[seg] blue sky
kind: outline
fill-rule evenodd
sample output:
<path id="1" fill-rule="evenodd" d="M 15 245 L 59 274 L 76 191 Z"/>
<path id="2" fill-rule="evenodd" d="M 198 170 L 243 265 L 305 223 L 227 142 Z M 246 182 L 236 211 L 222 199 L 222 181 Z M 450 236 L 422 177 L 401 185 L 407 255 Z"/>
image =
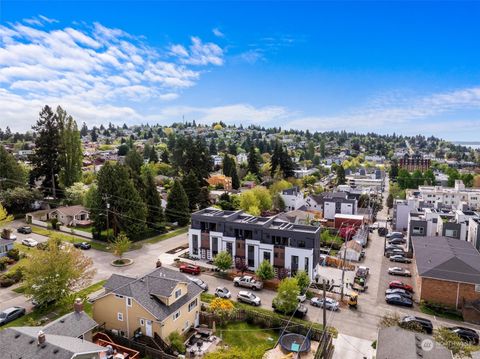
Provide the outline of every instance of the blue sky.
<path id="1" fill-rule="evenodd" d="M 90 125 L 105 123 L 169 123 L 183 119 L 206 123 L 222 120 L 228 123 L 257 124 L 324 131 L 329 130 L 436 135 L 450 140 L 480 140 L 480 3 L 476 2 L 305 2 L 205 2 L 121 1 L 55 2 L 1 1 L 0 6 L 0 105 L 4 113 L 0 118 L 0 129 L 8 125 L 14 130 L 26 130 L 33 124 L 43 103 L 62 105 L 80 122 L 85 121 Z"/>

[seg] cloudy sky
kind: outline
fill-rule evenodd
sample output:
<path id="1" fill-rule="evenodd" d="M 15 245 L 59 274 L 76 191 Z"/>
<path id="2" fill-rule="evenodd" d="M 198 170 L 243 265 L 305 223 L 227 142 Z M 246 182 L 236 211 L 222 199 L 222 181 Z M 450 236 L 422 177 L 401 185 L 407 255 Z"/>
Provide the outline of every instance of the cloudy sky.
<path id="1" fill-rule="evenodd" d="M 109 123 L 163 123 L 185 120 L 209 123 L 216 121 L 325 131 L 329 130 L 436 135 L 451 140 L 480 140 L 480 2 L 358 2 L 241 2 L 89 1 L 60 1 L 36 2 L 3 0 L 0 6 L 0 129 L 8 126 L 15 131 L 25 131 L 35 123 L 42 105 L 62 106 L 80 122 L 85 121 L 89 126 Z"/>

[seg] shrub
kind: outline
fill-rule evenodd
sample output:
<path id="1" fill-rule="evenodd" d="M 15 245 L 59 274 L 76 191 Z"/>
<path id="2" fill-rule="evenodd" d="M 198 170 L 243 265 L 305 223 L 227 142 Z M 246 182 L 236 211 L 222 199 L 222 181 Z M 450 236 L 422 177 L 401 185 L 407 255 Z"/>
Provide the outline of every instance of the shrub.
<path id="1" fill-rule="evenodd" d="M 1 257 L 0 260 L 0 271 L 2 271 L 6 269 L 7 267 L 7 263 L 8 265 L 9 259 L 6 257 Z"/>
<path id="2" fill-rule="evenodd" d="M 1 276 L 3 277 L 0 277 L 0 287 L 9 287 L 14 284 L 15 284 L 15 281 L 12 279 L 5 276 Z"/>
<path id="3" fill-rule="evenodd" d="M 7 252 L 7 257 L 15 261 L 18 261 L 20 258 L 20 253 L 18 249 L 14 248 Z"/>
<path id="4" fill-rule="evenodd" d="M 184 343 L 183 336 L 182 338 L 181 334 L 176 331 L 173 332 L 172 331 L 168 337 L 170 344 L 173 350 L 181 354 L 185 353 L 186 349 Z"/>
<path id="5" fill-rule="evenodd" d="M 11 279 L 16 283 L 20 282 L 23 278 L 23 268 L 21 267 L 17 267 L 16 269 L 9 272 L 5 274 L 5 277 Z"/>

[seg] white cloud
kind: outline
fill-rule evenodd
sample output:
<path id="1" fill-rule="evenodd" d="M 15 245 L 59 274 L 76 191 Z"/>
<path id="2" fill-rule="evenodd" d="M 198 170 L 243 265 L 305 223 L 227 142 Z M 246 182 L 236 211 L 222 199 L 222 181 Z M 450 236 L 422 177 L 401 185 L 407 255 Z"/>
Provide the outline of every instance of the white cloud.
<path id="1" fill-rule="evenodd" d="M 96 22 L 90 27 L 83 25 L 63 27 L 56 24 L 57 20 L 40 15 L 22 22 L 0 26 L 0 86 L 4 108 L 9 109 L 0 120 L 0 129 L 8 125 L 19 130 L 26 130 L 34 123 L 42 106 L 46 104 L 60 104 L 80 121 L 92 122 L 92 118 L 98 118 L 100 111 L 104 117 L 111 116 L 113 122 L 117 115 L 141 118 L 133 104 L 137 102 L 160 101 L 170 101 L 177 98 L 183 89 L 194 86 L 199 79 L 201 72 L 198 66 L 219 65 L 223 64 L 223 50 L 214 43 L 204 43 L 197 37 L 191 38 L 192 42 L 187 48 L 180 44 L 173 45 L 170 51 L 156 49 L 149 46 L 140 37 L 132 35 L 120 29 L 110 28 Z M 20 113 L 14 109 L 24 108 Z M 175 57 L 170 53 L 176 49 Z"/>
<path id="2" fill-rule="evenodd" d="M 265 58 L 262 50 L 260 49 L 253 49 L 242 53 L 239 56 L 240 59 L 250 64 L 254 64 L 257 62 L 261 60 L 265 60 Z"/>
<path id="3" fill-rule="evenodd" d="M 191 65 L 201 65 L 205 66 L 210 64 L 219 66 L 223 65 L 224 61 L 223 56 L 224 56 L 223 49 L 214 43 L 203 43 L 201 39 L 197 37 L 191 37 L 192 44 L 190 45 L 188 49 L 181 45 L 175 44 L 170 47 L 171 54 L 179 58 L 181 63 Z"/>
<path id="4" fill-rule="evenodd" d="M 213 31 L 212 32 L 216 37 L 223 38 L 225 37 L 225 35 L 220 29 L 216 28 L 215 28 L 211 30 Z"/>

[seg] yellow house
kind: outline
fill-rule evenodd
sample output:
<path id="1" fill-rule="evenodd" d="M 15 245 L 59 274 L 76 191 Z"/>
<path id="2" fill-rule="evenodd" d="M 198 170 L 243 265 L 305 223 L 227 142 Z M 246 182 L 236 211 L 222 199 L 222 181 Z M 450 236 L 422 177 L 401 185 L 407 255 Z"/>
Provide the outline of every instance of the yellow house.
<path id="1" fill-rule="evenodd" d="M 201 288 L 187 278 L 183 273 L 167 268 L 161 267 L 139 278 L 133 278 L 115 274 L 110 277 L 104 286 L 105 292 L 93 300 L 93 317 L 96 322 L 110 330 L 115 331 L 120 335 L 130 338 L 139 333 L 151 337 L 156 335 L 165 340 L 172 331 L 185 332 L 193 326 L 198 326 L 199 322 L 200 300 Z"/>

